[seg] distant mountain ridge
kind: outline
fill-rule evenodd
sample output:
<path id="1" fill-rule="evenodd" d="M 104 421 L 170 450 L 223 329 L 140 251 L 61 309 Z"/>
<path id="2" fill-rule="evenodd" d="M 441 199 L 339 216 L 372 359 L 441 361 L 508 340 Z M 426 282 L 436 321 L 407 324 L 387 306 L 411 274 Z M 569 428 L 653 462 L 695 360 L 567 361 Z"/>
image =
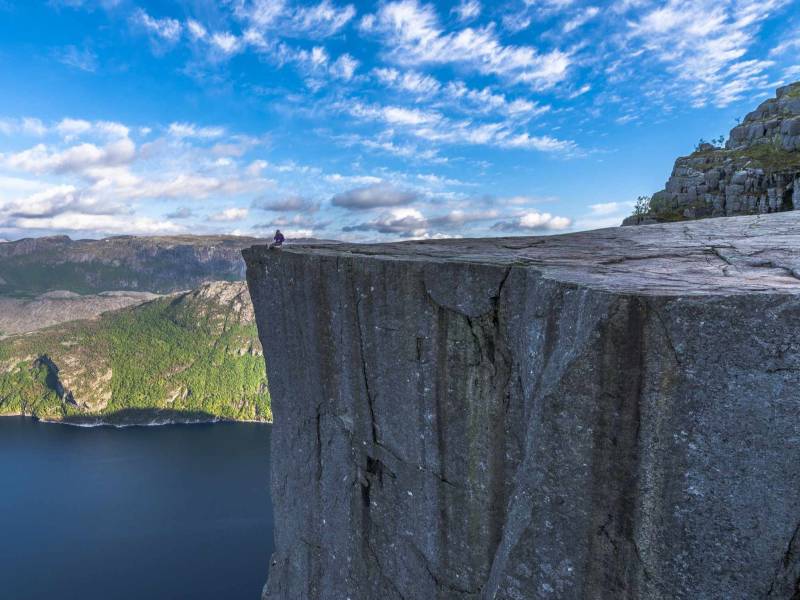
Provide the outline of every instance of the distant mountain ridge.
<path id="1" fill-rule="evenodd" d="M 265 241 L 261 238 L 217 235 L 213 236 L 184 236 L 150 237 L 119 236 L 96 240 L 92 239 L 73 240 L 67 236 L 57 236 L 21 239 L 0 245 L 0 295 L 31 296 L 54 290 L 64 290 L 85 294 L 122 290 L 168 293 L 195 288 L 209 281 L 238 281 L 244 279 L 244 265 L 240 250 Z"/>

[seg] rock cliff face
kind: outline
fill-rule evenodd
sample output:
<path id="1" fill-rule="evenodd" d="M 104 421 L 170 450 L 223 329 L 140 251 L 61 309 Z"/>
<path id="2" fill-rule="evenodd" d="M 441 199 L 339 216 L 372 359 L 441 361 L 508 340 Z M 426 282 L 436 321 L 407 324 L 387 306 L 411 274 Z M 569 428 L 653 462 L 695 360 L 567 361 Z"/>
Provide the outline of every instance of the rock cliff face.
<path id="1" fill-rule="evenodd" d="M 369 246 L 348 245 L 246 250 L 247 276 L 266 359 L 274 412 L 272 484 L 277 543 L 263 597 L 270 600 L 362 599 L 793 599 L 800 593 L 800 234 L 800 212 L 676 224 L 620 228 L 550 237 L 416 242 Z"/>
<path id="2" fill-rule="evenodd" d="M 765 101 L 732 130 L 723 149 L 704 143 L 692 154 L 677 160 L 664 190 L 653 194 L 650 213 L 629 217 L 624 223 L 631 225 L 719 216 L 772 213 L 800 208 L 800 82 L 777 89 L 776 97 Z"/>

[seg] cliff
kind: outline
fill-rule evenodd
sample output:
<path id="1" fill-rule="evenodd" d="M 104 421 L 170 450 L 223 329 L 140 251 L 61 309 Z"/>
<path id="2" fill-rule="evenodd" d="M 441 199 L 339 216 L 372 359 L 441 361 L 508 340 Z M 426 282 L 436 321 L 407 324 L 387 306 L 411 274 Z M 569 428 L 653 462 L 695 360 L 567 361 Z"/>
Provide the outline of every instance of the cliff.
<path id="1" fill-rule="evenodd" d="M 800 212 L 602 230 L 550 237 L 414 242 L 368 246 L 349 245 L 246 250 L 247 276 L 266 359 L 274 410 L 272 485 L 277 543 L 263 597 L 272 600 L 355 599 L 711 599 L 796 598 L 800 576 L 800 267 Z"/>
<path id="2" fill-rule="evenodd" d="M 665 188 L 652 196 L 649 212 L 629 217 L 623 224 L 630 225 L 683 220 L 714 216 L 726 216 L 769 213 L 791 210 L 800 207 L 800 82 L 777 89 L 776 97 L 766 100 L 754 111 L 748 114 L 741 123 L 732 129 L 724 147 L 702 144 L 689 156 L 677 159 Z"/>
<path id="3" fill-rule="evenodd" d="M 14 335 L 0 340 L 0 415 L 23 414 L 48 420 L 85 424 L 109 423 L 120 424 L 208 421 L 218 419 L 271 421 L 269 392 L 252 307 L 244 282 L 215 282 L 191 291 L 158 298 L 136 306 L 107 312 L 95 319 L 74 321 L 23 335 Z"/>

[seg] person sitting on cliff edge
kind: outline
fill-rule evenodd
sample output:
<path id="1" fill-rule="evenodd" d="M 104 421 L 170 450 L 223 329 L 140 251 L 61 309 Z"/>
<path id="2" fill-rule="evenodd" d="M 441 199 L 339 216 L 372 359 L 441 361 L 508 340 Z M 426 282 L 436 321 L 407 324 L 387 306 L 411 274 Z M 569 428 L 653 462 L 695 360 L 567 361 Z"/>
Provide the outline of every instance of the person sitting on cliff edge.
<path id="1" fill-rule="evenodd" d="M 276 248 L 280 249 L 285 239 L 284 236 L 279 229 L 275 231 L 274 240 L 269 246 L 270 249 Z"/>

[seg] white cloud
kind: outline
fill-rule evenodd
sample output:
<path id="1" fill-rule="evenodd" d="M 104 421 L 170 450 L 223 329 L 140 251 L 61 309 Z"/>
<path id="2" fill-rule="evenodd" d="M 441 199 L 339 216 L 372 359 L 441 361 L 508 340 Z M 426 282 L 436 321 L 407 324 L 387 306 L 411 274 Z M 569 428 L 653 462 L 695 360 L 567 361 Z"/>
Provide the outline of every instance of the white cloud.
<path id="1" fill-rule="evenodd" d="M 593 215 L 605 215 L 617 213 L 621 208 L 621 203 L 617 202 L 609 202 L 607 203 L 601 203 L 590 205 L 590 209 Z"/>
<path id="2" fill-rule="evenodd" d="M 198 40 L 206 38 L 208 34 L 207 30 L 202 24 L 195 20 L 189 19 L 186 23 L 186 27 L 190 35 L 193 39 Z"/>
<path id="3" fill-rule="evenodd" d="M 73 45 L 69 45 L 55 52 L 55 58 L 64 65 L 83 71 L 90 73 L 94 73 L 98 67 L 98 57 L 93 51 L 87 48 L 80 49 Z"/>
<path id="4" fill-rule="evenodd" d="M 459 4 L 451 10 L 457 15 L 457 16 L 460 21 L 469 21 L 478 17 L 481 12 L 481 3 L 477 0 L 461 0 Z"/>
<path id="5" fill-rule="evenodd" d="M 92 129 L 92 124 L 87 121 L 79 119 L 65 118 L 56 125 L 56 130 L 68 140 L 87 132 Z"/>
<path id="6" fill-rule="evenodd" d="M 171 234 L 183 232 L 184 228 L 171 222 L 147 217 L 76 213 L 64 213 L 52 217 L 40 218 L 17 218 L 9 222 L 6 226 L 21 229 L 69 231 L 74 231 L 109 234 L 158 235 Z"/>
<path id="7" fill-rule="evenodd" d="M 234 11 L 237 16 L 257 27 L 264 28 L 268 27 L 276 22 L 287 10 L 287 3 L 283 0 L 238 0 L 234 2 Z"/>
<path id="8" fill-rule="evenodd" d="M 84 172 L 93 167 L 121 165 L 130 163 L 133 159 L 136 151 L 135 144 L 130 140 L 126 138 L 108 144 L 102 147 L 89 143 L 83 143 L 61 150 L 51 151 L 45 144 L 39 144 L 29 149 L 4 157 L 3 163 L 10 168 L 40 174 L 49 173 Z"/>
<path id="9" fill-rule="evenodd" d="M 276 31 L 280 36 L 300 37 L 316 39 L 332 36 L 338 33 L 352 20 L 356 13 L 354 5 L 337 6 L 329 0 L 321 0 L 318 4 L 292 7 L 284 0 L 234 0 L 234 14 L 251 28 L 250 41 L 259 41 L 259 34 Z"/>
<path id="10" fill-rule="evenodd" d="M 571 19 L 564 24 L 563 31 L 567 33 L 574 31 L 593 19 L 600 13 L 600 9 L 596 7 L 591 6 L 583 9 Z"/>
<path id="11" fill-rule="evenodd" d="M 756 40 L 761 23 L 786 4 L 787 0 L 669 0 L 664 3 L 649 8 L 630 21 L 630 38 L 640 44 L 644 50 L 665 64 L 676 79 L 674 86 L 690 96 L 695 106 L 702 106 L 710 102 L 718 106 L 725 106 L 743 97 L 746 92 L 771 86 L 765 71 L 774 63 L 764 60 L 744 59 Z"/>
<path id="12" fill-rule="evenodd" d="M 335 6 L 328 0 L 323 0 L 315 5 L 299 7 L 291 20 L 290 27 L 293 31 L 315 37 L 328 37 L 340 31 L 356 14 L 355 8 L 349 4 L 340 8 Z"/>
<path id="13" fill-rule="evenodd" d="M 315 91 L 325 85 L 332 79 L 336 80 L 349 81 L 353 78 L 360 62 L 348 53 L 340 55 L 335 61 L 331 61 L 331 57 L 325 48 L 321 46 L 313 46 L 311 50 L 294 48 L 282 43 L 277 46 L 276 54 L 280 63 L 295 63 L 306 77 L 306 85 Z"/>
<path id="14" fill-rule="evenodd" d="M 517 131 L 515 124 L 503 122 L 487 123 L 477 123 L 467 120 L 456 120 L 450 119 L 437 112 L 394 106 L 366 105 L 359 102 L 352 102 L 338 105 L 339 110 L 345 111 L 359 119 L 383 122 L 389 125 L 401 128 L 408 133 L 430 142 L 452 144 L 475 145 L 484 145 L 503 148 L 535 150 L 573 155 L 579 151 L 574 142 L 560 139 L 547 135 L 532 135 L 525 131 Z"/>
<path id="15" fill-rule="evenodd" d="M 238 37 L 228 32 L 216 32 L 211 37 L 211 45 L 225 55 L 231 55 L 237 53 L 241 48 L 241 43 Z"/>
<path id="16" fill-rule="evenodd" d="M 411 71 L 401 72 L 393 68 L 376 68 L 372 72 L 380 82 L 385 85 L 404 92 L 408 92 L 417 96 L 431 96 L 438 93 L 441 89 L 441 85 L 434 77 Z"/>
<path id="17" fill-rule="evenodd" d="M 0 119 L 0 133 L 7 135 L 12 135 L 19 134 L 30 135 L 40 137 L 47 133 L 48 129 L 40 119 L 26 117 L 21 119 Z"/>
<path id="18" fill-rule="evenodd" d="M 169 125 L 168 131 L 171 136 L 178 138 L 204 138 L 206 139 L 217 138 L 225 134 L 225 130 L 221 127 L 203 127 L 190 123 L 180 123 L 174 122 Z"/>
<path id="19" fill-rule="evenodd" d="M 331 66 L 330 73 L 336 78 L 346 81 L 352 79 L 360 62 L 348 54 L 342 54 Z"/>
<path id="20" fill-rule="evenodd" d="M 390 50 L 390 57 L 398 63 L 409 65 L 438 64 L 463 64 L 484 75 L 497 75 L 517 83 L 523 83 L 537 89 L 548 89 L 566 78 L 571 61 L 567 53 L 557 50 L 541 53 L 535 47 L 502 45 L 493 26 L 489 25 L 478 28 L 467 27 L 458 31 L 447 32 L 442 29 L 434 7 L 414 0 L 399 0 L 381 5 L 374 19 L 362 23 L 362 28 L 380 35 Z"/>
<path id="21" fill-rule="evenodd" d="M 572 223 L 569 218 L 560 216 L 555 216 L 547 212 L 529 211 L 521 214 L 511 219 L 495 223 L 491 228 L 495 230 L 512 232 L 517 231 L 556 231 L 568 229 Z"/>
<path id="22" fill-rule="evenodd" d="M 133 23 L 143 28 L 155 38 L 159 40 L 170 44 L 174 44 L 180 39 L 183 28 L 181 24 L 178 20 L 171 18 L 156 18 L 151 16 L 142 9 L 138 9 L 131 18 Z"/>
<path id="23" fill-rule="evenodd" d="M 382 214 L 372 221 L 351 225 L 343 227 L 343 232 L 374 231 L 383 234 L 390 234 L 403 237 L 420 238 L 427 236 L 428 222 L 418 209 L 406 207 L 392 209 Z"/>
<path id="24" fill-rule="evenodd" d="M 223 222 L 237 221 L 245 219 L 248 215 L 248 208 L 230 207 L 212 215 L 208 219 L 212 221 Z"/>

